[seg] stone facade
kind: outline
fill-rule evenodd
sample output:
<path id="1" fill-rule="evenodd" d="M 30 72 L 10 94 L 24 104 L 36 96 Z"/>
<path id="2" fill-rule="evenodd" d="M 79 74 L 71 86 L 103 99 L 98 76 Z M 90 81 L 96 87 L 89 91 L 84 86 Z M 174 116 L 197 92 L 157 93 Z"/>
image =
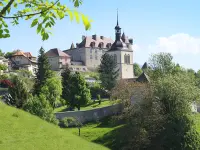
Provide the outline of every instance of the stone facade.
<path id="1" fill-rule="evenodd" d="M 101 58 L 104 53 L 109 50 L 110 47 L 113 42 L 113 40 L 102 36 L 93 35 L 91 36 L 82 36 L 82 42 L 78 44 L 77 43 L 75 48 L 73 45 L 74 45 L 72 42 L 71 48 L 67 50 L 64 50 L 65 53 L 71 56 L 71 61 L 78 62 L 82 62 L 82 64 L 86 66 L 89 70 L 95 70 L 99 66 L 101 62 Z"/>

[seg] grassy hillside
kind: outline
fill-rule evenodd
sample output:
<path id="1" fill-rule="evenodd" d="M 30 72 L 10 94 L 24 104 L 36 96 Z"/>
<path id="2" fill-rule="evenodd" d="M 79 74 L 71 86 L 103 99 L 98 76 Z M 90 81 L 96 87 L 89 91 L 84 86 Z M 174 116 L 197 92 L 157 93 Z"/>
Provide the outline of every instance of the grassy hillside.
<path id="1" fill-rule="evenodd" d="M 107 148 L 102 147 L 102 146 L 91 143 L 79 137 L 72 134 L 66 130 L 60 128 L 52 124 L 50 124 L 46 122 L 35 116 L 33 116 L 21 110 L 16 109 L 8 106 L 0 102 L 0 149 L 3 150 L 37 150 L 46 150 L 44 149 L 51 150 L 67 150 L 65 149 L 74 150 L 106 150 Z"/>

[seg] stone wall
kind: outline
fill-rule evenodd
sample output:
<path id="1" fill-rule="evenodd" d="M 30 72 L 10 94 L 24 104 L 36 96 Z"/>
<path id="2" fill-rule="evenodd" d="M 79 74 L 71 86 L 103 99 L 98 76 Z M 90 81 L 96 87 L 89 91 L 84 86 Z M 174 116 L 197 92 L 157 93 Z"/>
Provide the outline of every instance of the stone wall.
<path id="1" fill-rule="evenodd" d="M 83 123 L 91 121 L 95 121 L 104 117 L 119 113 L 122 109 L 122 104 L 116 104 L 114 105 L 113 105 L 101 108 L 94 109 L 90 110 L 82 111 L 75 111 L 61 112 L 55 113 L 57 119 L 61 120 L 66 117 L 72 117 L 77 118 Z"/>

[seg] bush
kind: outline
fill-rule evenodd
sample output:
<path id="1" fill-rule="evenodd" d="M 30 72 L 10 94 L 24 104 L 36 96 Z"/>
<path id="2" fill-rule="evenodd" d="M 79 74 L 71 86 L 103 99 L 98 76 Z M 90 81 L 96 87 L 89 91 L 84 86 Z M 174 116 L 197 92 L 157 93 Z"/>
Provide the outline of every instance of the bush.
<path id="1" fill-rule="evenodd" d="M 66 117 L 62 119 L 60 123 L 60 126 L 65 128 L 71 126 L 75 126 L 75 122 L 76 120 L 72 117 Z"/>
<path id="2" fill-rule="evenodd" d="M 102 99 L 103 98 L 108 98 L 109 96 L 109 95 L 106 91 L 101 88 L 99 84 L 95 83 L 97 84 L 95 84 L 91 86 L 90 86 L 89 90 L 90 89 L 91 96 L 93 99 L 97 99 L 97 95 L 100 95 Z"/>
<path id="3" fill-rule="evenodd" d="M 34 115 L 36 115 L 45 120 L 52 123 L 57 124 L 58 124 L 58 120 L 56 119 L 51 106 L 48 101 L 47 101 L 45 96 L 42 94 L 38 95 L 40 96 L 31 96 L 28 101 L 26 105 L 25 105 L 23 109 L 28 112 Z"/>

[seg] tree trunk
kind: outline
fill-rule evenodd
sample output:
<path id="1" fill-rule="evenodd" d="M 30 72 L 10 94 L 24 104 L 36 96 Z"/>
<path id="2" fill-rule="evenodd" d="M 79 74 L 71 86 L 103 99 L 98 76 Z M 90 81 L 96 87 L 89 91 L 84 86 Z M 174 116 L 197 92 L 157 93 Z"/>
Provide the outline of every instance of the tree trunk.
<path id="1" fill-rule="evenodd" d="M 79 137 L 80 135 L 80 128 L 78 128 L 79 130 Z"/>

